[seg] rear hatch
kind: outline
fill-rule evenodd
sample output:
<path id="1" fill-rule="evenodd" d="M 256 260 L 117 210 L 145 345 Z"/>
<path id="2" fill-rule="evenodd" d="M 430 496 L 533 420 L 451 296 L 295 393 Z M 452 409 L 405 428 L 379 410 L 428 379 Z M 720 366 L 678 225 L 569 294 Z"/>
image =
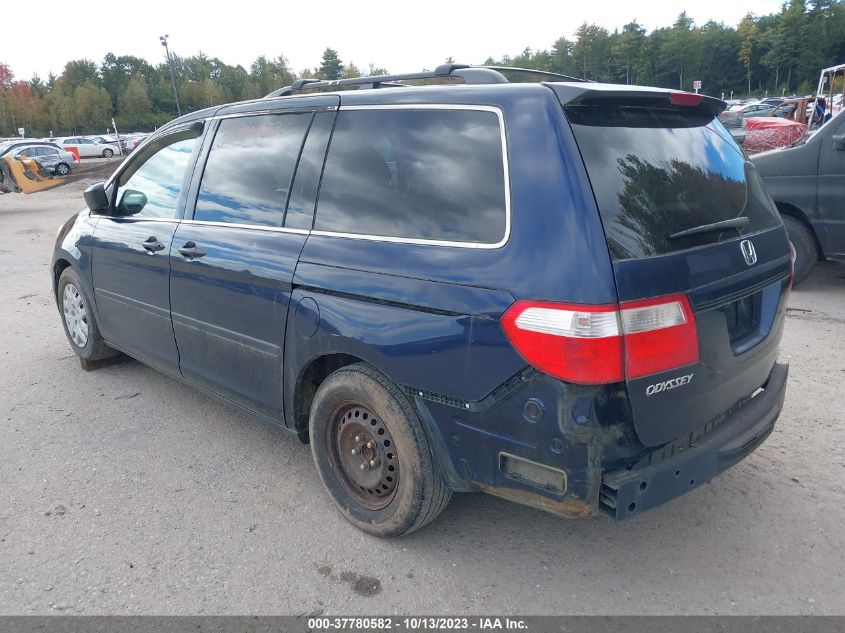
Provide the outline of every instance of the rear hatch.
<path id="1" fill-rule="evenodd" d="M 624 321 L 626 304 L 635 308 L 659 297 L 677 298 L 677 310 L 695 323 L 695 330 L 688 330 L 699 346 L 697 360 L 689 357 L 672 369 L 626 379 L 636 431 L 643 444 L 653 446 L 678 438 L 712 421 L 763 387 L 777 357 L 790 281 L 790 251 L 782 223 L 755 170 L 716 118 L 724 104 L 717 100 L 687 93 L 619 87 L 550 84 L 561 100 L 589 176 L 607 240 Z M 683 332 L 677 328 L 668 328 L 667 334 Z"/>

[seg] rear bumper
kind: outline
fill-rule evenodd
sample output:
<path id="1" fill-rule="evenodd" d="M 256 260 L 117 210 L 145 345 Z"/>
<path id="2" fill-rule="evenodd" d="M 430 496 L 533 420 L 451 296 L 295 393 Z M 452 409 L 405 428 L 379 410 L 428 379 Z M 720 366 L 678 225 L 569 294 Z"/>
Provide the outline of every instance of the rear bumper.
<path id="1" fill-rule="evenodd" d="M 693 441 L 691 445 L 659 461 L 629 470 L 603 473 L 599 508 L 616 520 L 628 518 L 680 496 L 706 482 L 743 459 L 757 448 L 770 434 L 783 406 L 788 372 L 788 364 L 776 363 L 762 391 L 724 418 L 714 430 Z"/>

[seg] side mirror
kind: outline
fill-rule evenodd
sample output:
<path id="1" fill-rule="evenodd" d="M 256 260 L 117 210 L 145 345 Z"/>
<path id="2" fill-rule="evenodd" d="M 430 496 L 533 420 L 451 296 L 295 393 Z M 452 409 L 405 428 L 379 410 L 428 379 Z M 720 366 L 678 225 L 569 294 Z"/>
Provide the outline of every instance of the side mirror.
<path id="1" fill-rule="evenodd" d="M 148 199 L 146 195 L 142 192 L 134 190 L 125 190 L 118 204 L 118 210 L 121 215 L 130 216 L 135 215 L 141 211 L 146 206 Z"/>
<path id="2" fill-rule="evenodd" d="M 84 198 L 87 206 L 93 214 L 107 214 L 110 206 L 103 182 L 99 182 L 91 186 L 84 191 Z"/>
<path id="3" fill-rule="evenodd" d="M 845 151 L 845 134 L 840 134 L 832 136 L 833 149 L 836 151 Z"/>

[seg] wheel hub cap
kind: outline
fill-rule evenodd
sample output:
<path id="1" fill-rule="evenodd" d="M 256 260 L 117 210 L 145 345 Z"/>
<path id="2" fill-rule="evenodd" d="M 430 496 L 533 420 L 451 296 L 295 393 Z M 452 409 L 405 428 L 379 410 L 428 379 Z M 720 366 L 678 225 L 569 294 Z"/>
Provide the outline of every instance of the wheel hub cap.
<path id="1" fill-rule="evenodd" d="M 87 315 L 82 295 L 74 284 L 67 284 L 64 289 L 62 299 L 64 318 L 68 333 L 74 344 L 81 348 L 87 344 L 89 328 Z"/>
<path id="2" fill-rule="evenodd" d="M 393 439 L 383 422 L 368 407 L 358 404 L 348 404 L 337 409 L 329 428 L 329 443 L 335 467 L 339 470 L 341 482 L 349 493 L 362 505 L 370 509 L 380 509 L 388 505 L 394 497 L 399 476 L 398 462 Z"/>

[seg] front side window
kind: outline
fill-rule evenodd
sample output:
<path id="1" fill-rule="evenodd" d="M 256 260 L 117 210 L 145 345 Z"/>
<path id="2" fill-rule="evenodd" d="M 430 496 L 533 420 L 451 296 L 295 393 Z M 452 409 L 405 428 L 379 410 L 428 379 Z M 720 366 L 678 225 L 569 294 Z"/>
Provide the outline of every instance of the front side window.
<path id="1" fill-rule="evenodd" d="M 289 114 L 250 116 L 222 120 L 213 141 L 203 175 L 194 215 L 194 220 L 276 227 L 282 226 L 290 185 L 305 135 L 312 117 L 312 113 L 291 113 Z"/>
<path id="2" fill-rule="evenodd" d="M 119 177 L 116 198 L 116 214 L 121 216 L 170 219 L 178 217 L 180 204 L 187 168 L 197 147 L 200 133 L 193 128 L 164 137 L 146 147 L 142 155 L 138 156 Z"/>
<path id="3" fill-rule="evenodd" d="M 504 238 L 507 224 L 506 189 L 501 129 L 497 114 L 489 111 L 452 109 L 372 109 L 340 112 L 330 143 L 317 205 L 315 229 L 330 232 L 411 239 L 490 244 L 498 243 Z"/>

